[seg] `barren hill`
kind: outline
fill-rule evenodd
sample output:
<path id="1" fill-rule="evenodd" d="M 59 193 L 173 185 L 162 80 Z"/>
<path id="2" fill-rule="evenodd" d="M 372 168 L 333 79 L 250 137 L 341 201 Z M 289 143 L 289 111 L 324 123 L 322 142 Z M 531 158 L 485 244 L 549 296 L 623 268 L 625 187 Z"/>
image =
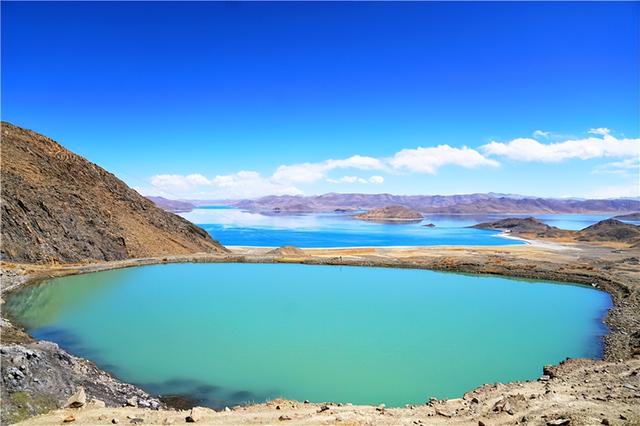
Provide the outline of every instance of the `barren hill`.
<path id="1" fill-rule="evenodd" d="M 632 224 L 628 224 L 614 219 L 608 219 L 598 222 L 579 231 L 565 230 L 550 226 L 535 218 L 530 217 L 528 218 L 508 218 L 494 222 L 482 223 L 472 226 L 473 228 L 484 229 L 504 230 L 525 236 L 529 236 L 533 235 L 537 237 L 548 238 L 568 238 L 575 239 L 579 241 L 625 243 L 637 247 L 640 243 L 640 227 Z"/>
<path id="2" fill-rule="evenodd" d="M 577 239 L 583 241 L 611 241 L 628 243 L 632 244 L 636 244 L 640 243 L 640 227 L 632 224 L 628 224 L 614 219 L 606 219 L 581 230 L 577 234 Z"/>
<path id="3" fill-rule="evenodd" d="M 66 149 L 51 139 L 32 131 L 2 121 L 1 163 L 2 237 L 1 259 L 10 261 L 36 263 L 55 262 L 76 262 L 88 260 L 115 260 L 129 258 L 200 252 L 221 252 L 226 250 L 203 230 L 178 216 L 156 207 L 153 202 L 143 197 L 109 172 Z"/>

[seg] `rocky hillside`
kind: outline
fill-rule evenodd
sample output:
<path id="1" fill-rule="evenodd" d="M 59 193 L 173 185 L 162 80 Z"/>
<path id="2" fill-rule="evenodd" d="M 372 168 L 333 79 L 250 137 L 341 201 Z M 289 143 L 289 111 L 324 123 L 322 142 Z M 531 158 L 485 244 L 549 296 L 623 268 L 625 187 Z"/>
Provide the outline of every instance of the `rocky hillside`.
<path id="1" fill-rule="evenodd" d="M 1 160 L 2 244 L 0 255 L 3 260 L 32 263 L 97 261 L 200 252 L 224 252 L 225 248 L 212 239 L 205 231 L 180 217 L 156 207 L 153 202 L 141 196 L 112 174 L 70 151 L 51 139 L 32 131 L 2 122 Z"/>
<path id="2" fill-rule="evenodd" d="M 509 218 L 493 222 L 482 223 L 472 226 L 474 228 L 500 230 L 507 231 L 528 236 L 535 235 L 536 237 L 549 238 L 556 238 L 561 237 L 574 239 L 579 241 L 596 242 L 606 242 L 625 243 L 636 247 L 640 246 L 640 227 L 632 224 L 628 224 L 614 219 L 607 219 L 596 223 L 579 231 L 565 230 L 550 226 L 535 218 L 530 217 L 528 218 Z"/>
<path id="3" fill-rule="evenodd" d="M 423 219 L 423 217 L 421 213 L 415 210 L 399 205 L 394 205 L 370 210 L 365 213 L 359 214 L 354 216 L 355 218 L 363 220 L 402 221 L 419 221 Z"/>
<path id="4" fill-rule="evenodd" d="M 608 241 L 628 243 L 634 245 L 640 244 L 640 227 L 632 224 L 628 224 L 614 219 L 606 219 L 577 232 L 577 239 L 581 241 Z"/>

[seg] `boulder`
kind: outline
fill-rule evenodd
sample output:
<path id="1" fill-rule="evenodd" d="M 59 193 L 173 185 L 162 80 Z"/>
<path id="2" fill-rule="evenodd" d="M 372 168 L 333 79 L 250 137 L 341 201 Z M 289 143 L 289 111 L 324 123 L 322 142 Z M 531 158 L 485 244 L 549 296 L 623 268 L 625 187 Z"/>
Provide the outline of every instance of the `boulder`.
<path id="1" fill-rule="evenodd" d="M 185 418 L 186 422 L 191 423 L 197 422 L 203 419 L 204 416 L 206 412 L 206 409 L 202 407 L 195 407 L 191 409 L 190 414 Z"/>
<path id="2" fill-rule="evenodd" d="M 72 395 L 68 399 L 65 404 L 65 408 L 80 408 L 86 404 L 86 396 L 84 388 L 80 387 L 77 392 Z"/>

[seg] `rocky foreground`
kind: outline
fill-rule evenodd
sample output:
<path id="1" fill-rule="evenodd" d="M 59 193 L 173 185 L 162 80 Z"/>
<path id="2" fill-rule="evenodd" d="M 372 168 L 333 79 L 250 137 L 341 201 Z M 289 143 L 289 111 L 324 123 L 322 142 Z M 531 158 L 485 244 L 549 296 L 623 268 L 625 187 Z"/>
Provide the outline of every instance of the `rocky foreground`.
<path id="1" fill-rule="evenodd" d="M 503 384 L 490 384 L 472 391 L 457 399 L 445 400 L 430 399 L 423 404 L 397 408 L 388 408 L 384 406 L 354 406 L 350 404 L 314 403 L 280 400 L 244 407 L 234 407 L 217 412 L 201 407 L 190 410 L 157 410 L 129 407 L 112 410 L 92 403 L 77 409 L 68 408 L 30 419 L 22 424 L 35 425 L 60 424 L 66 421 L 73 424 L 184 424 L 192 422 L 213 425 L 262 424 L 284 424 L 405 425 L 542 425 L 547 426 L 570 425 L 640 425 L 640 395 L 640 360 L 635 359 L 624 363 L 594 362 L 586 360 L 570 360 L 556 367 L 546 368 L 538 381 Z"/>
<path id="2" fill-rule="evenodd" d="M 284 249 L 237 248 L 226 254 L 202 254 L 60 266 L 3 264 L 3 269 L 15 286 L 49 277 L 163 262 L 253 262 L 352 265 L 420 268 L 458 272 L 486 273 L 531 278 L 584 283 L 606 290 L 612 295 L 615 305 L 605 320 L 611 331 L 605 339 L 605 360 L 570 360 L 557 367 L 541 367 L 539 381 L 503 384 L 490 384 L 469 392 L 463 398 L 445 401 L 430 400 L 425 394 L 425 404 L 401 408 L 287 401 L 276 401 L 244 407 L 231 407 L 220 412 L 202 408 L 182 411 L 164 407 L 162 402 L 145 394 L 142 390 L 121 383 L 89 362 L 72 357 L 50 344 L 30 342 L 19 328 L 3 322 L 2 373 L 3 411 L 1 420 L 4 424 L 39 413 L 48 413 L 26 420 L 24 424 L 60 424 L 66 419 L 68 423 L 87 424 L 137 423 L 152 424 L 180 424 L 192 421 L 203 424 L 336 424 L 481 425 L 525 424 L 536 425 L 640 425 L 640 250 L 573 242 L 551 246 L 447 247 L 330 249 Z M 48 412 L 53 407 L 64 407 L 68 400 L 81 386 L 86 392 L 86 403 L 78 408 L 62 408 Z M 29 358 L 25 351 L 43 350 L 45 354 Z M 75 360 L 70 364 L 58 361 L 61 357 Z M 95 387 L 88 383 L 87 377 L 95 377 Z M 16 343 L 8 344 L 4 336 L 11 336 Z M 45 369 L 35 366 L 41 362 Z"/>

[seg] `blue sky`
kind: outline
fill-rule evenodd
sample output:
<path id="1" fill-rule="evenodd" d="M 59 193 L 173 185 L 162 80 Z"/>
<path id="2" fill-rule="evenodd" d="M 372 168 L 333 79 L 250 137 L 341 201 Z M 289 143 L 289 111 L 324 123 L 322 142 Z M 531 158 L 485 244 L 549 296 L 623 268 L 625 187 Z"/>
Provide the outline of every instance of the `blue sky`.
<path id="1" fill-rule="evenodd" d="M 143 193 L 185 198 L 242 198 L 276 193 L 387 192 L 406 194 L 444 194 L 494 191 L 549 196 L 639 196 L 640 116 L 640 3 L 616 3 L 169 3 L 140 2 L 60 3 L 2 2 L 2 119 L 41 132 L 117 175 Z"/>

